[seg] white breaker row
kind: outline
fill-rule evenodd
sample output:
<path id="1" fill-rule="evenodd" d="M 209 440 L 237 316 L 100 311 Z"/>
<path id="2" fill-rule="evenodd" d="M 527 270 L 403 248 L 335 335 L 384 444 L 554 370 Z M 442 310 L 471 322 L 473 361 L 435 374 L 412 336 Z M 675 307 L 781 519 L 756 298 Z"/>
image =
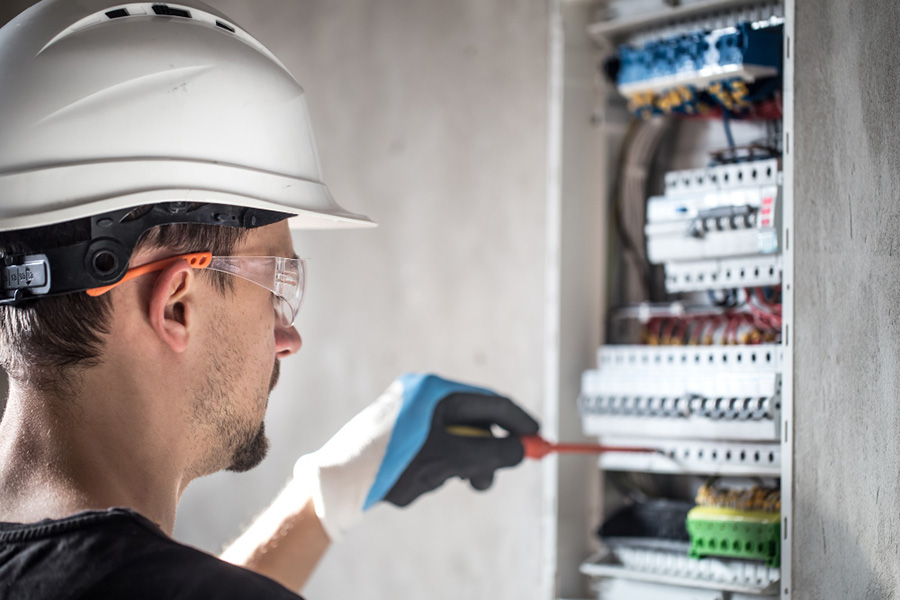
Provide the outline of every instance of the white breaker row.
<path id="1" fill-rule="evenodd" d="M 596 590 L 602 600 L 756 600 L 767 597 L 774 598 L 778 596 L 760 596 L 756 594 L 743 594 L 743 593 L 680 587 L 674 588 L 672 586 L 621 579 L 600 579 L 596 585 Z"/>
<path id="2" fill-rule="evenodd" d="M 777 442 L 779 430 L 782 347 L 776 344 L 758 345 L 676 346 L 607 345 L 600 348 L 598 354 L 598 369 L 583 372 L 579 405 L 585 434 L 601 436 L 649 436 L 678 439 L 720 439 Z"/>
<path id="3" fill-rule="evenodd" d="M 781 470 L 781 448 L 779 443 L 761 443 L 718 440 L 686 440 L 653 438 L 652 443 L 645 438 L 633 437 L 602 436 L 604 443 L 621 447 L 642 447 L 648 445 L 660 449 L 659 454 L 650 454 L 615 452 L 602 454 L 598 461 L 602 470 L 676 474 L 688 474 L 718 476 L 760 476 L 779 477 Z"/>
<path id="4" fill-rule="evenodd" d="M 600 458 L 600 467 L 609 470 L 734 475 L 776 476 L 780 473 L 781 455 L 779 440 L 781 403 L 780 399 L 782 348 L 776 344 L 759 345 L 697 346 L 660 346 L 616 345 L 601 347 L 598 352 L 598 369 L 584 372 L 579 407 L 585 434 L 599 437 L 606 444 L 621 446 L 648 446 L 659 448 L 661 453 L 652 455 L 609 453 Z"/>
<path id="5" fill-rule="evenodd" d="M 705 168 L 670 172 L 665 175 L 665 194 L 648 199 L 646 231 L 648 260 L 655 264 L 664 264 L 666 269 L 666 288 L 670 293 L 751 286 L 778 285 L 782 276 L 781 247 L 782 224 L 780 194 L 781 186 L 777 158 Z"/>
<path id="6" fill-rule="evenodd" d="M 605 551 L 589 559 L 581 565 L 580 572 L 595 579 L 600 597 L 606 600 L 688 600 L 745 600 L 776 595 L 780 579 L 780 570 L 754 561 L 708 557 L 697 560 L 688 557 L 687 543 L 652 541 L 643 545 L 631 543 L 618 545 L 611 539 Z"/>

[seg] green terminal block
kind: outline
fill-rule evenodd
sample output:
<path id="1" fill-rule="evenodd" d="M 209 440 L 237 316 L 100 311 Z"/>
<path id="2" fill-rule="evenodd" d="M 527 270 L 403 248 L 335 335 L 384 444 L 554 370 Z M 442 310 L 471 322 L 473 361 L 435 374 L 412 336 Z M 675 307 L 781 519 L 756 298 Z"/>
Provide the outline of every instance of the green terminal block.
<path id="1" fill-rule="evenodd" d="M 691 541 L 689 554 L 693 558 L 700 558 L 706 556 L 720 556 L 749 559 L 764 560 L 769 567 L 778 567 L 780 563 L 780 513 L 738 510 L 734 509 L 702 506 L 697 506 L 689 511 L 686 524 Z"/>

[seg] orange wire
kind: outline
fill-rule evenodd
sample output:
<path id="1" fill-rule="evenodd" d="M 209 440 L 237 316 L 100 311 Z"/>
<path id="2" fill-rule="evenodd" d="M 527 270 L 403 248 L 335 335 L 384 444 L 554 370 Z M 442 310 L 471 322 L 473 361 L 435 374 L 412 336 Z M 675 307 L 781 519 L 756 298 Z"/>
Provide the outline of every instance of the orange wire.
<path id="1" fill-rule="evenodd" d="M 151 272 L 161 271 L 170 265 L 181 260 L 186 260 L 191 268 L 200 269 L 204 269 L 210 264 L 212 257 L 212 252 L 199 252 L 180 255 L 156 261 L 130 269 L 126 273 L 122 279 L 111 285 L 89 289 L 85 291 L 89 296 L 96 297 L 104 294 L 114 288 L 127 281 Z"/>

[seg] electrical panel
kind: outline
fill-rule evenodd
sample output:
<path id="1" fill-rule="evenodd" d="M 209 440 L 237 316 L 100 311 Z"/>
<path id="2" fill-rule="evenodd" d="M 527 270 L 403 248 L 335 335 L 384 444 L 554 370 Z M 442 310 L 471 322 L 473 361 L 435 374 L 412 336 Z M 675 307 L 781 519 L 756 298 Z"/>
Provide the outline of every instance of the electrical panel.
<path id="1" fill-rule="evenodd" d="M 583 372 L 577 406 L 583 433 L 614 449 L 597 459 L 602 501 L 594 535 L 600 550 L 579 566 L 598 599 L 735 600 L 787 596 L 782 562 L 788 512 L 782 504 L 784 462 L 789 459 L 784 385 L 791 359 L 785 346 L 784 289 L 789 251 L 785 216 L 783 95 L 785 14 L 780 2 L 746 2 L 719 2 L 713 14 L 693 6 L 680 19 L 633 19 L 624 26 L 601 24 L 594 27 L 606 50 L 599 69 L 607 76 L 604 119 L 611 151 L 620 156 L 609 201 L 614 238 L 607 250 L 608 291 L 605 336 L 598 344 L 595 367 Z M 629 123 L 615 129 L 612 115 L 626 115 Z"/>

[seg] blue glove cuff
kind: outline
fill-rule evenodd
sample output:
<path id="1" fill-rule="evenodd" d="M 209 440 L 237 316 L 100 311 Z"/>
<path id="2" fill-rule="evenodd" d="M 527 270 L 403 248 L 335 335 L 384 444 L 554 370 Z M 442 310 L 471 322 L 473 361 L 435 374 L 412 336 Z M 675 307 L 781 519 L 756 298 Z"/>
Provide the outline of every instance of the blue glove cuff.
<path id="1" fill-rule="evenodd" d="M 404 374 L 398 378 L 403 387 L 402 405 L 397 417 L 384 457 L 372 486 L 366 498 L 363 509 L 367 510 L 387 495 L 425 443 L 430 432 L 435 407 L 443 398 L 456 393 L 471 393 L 489 395 L 497 395 L 489 390 L 446 380 L 432 374 Z"/>

